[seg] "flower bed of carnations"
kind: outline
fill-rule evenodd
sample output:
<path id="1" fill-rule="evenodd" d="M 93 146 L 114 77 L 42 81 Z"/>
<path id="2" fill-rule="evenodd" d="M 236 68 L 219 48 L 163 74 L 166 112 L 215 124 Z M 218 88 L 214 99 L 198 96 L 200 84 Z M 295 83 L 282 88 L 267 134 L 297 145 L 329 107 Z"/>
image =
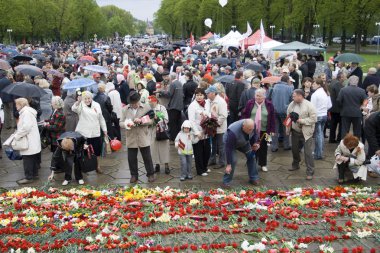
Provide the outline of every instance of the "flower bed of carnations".
<path id="1" fill-rule="evenodd" d="M 380 252 L 380 193 L 379 189 L 342 187 L 318 189 L 306 188 L 295 188 L 289 191 L 242 189 L 231 191 L 213 189 L 208 191 L 180 190 L 169 188 L 144 189 L 137 186 L 132 188 L 122 187 L 58 189 L 54 188 L 43 190 L 32 188 L 24 188 L 5 192 L 0 195 L 0 252 L 80 252 L 87 251 L 112 252 L 285 252 Z"/>

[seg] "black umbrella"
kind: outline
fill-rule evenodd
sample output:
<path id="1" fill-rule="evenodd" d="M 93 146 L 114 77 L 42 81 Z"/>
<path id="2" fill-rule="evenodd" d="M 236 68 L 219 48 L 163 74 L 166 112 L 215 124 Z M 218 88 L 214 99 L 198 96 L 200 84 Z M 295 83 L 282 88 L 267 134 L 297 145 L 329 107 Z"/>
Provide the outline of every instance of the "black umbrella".
<path id="1" fill-rule="evenodd" d="M 161 49 L 156 52 L 156 55 L 165 53 L 166 52 L 170 51 L 174 51 L 174 48 L 172 46 L 168 46 L 168 47 Z"/>
<path id="2" fill-rule="evenodd" d="M 204 51 L 204 49 L 202 45 L 196 45 L 192 47 L 192 50 Z"/>
<path id="3" fill-rule="evenodd" d="M 185 42 L 181 41 L 179 41 L 171 43 L 173 44 L 173 47 L 186 47 L 187 46 Z"/>
<path id="4" fill-rule="evenodd" d="M 256 62 L 251 62 L 247 64 L 243 67 L 246 69 L 250 69 L 250 70 L 262 72 L 264 69 L 264 68 L 260 63 Z"/>
<path id="5" fill-rule="evenodd" d="M 218 82 L 227 83 L 231 83 L 235 80 L 235 76 L 233 75 L 222 75 L 224 76 L 219 76 L 214 79 Z"/>
<path id="6" fill-rule="evenodd" d="M 43 53 L 48 55 L 55 56 L 55 53 L 51 50 L 44 50 Z"/>
<path id="7" fill-rule="evenodd" d="M 221 57 L 213 59 L 209 62 L 212 64 L 227 65 L 232 62 L 231 61 L 231 60 L 227 58 L 223 57 Z"/>
<path id="8" fill-rule="evenodd" d="M 34 76 L 43 75 L 43 71 L 40 68 L 36 67 L 37 66 L 22 64 L 24 65 L 19 65 L 15 67 L 15 70 L 25 75 Z"/>
<path id="9" fill-rule="evenodd" d="M 302 54 L 314 56 L 316 56 L 320 55 L 320 50 L 312 49 L 301 49 L 303 50 L 298 51 Z"/>
<path id="10" fill-rule="evenodd" d="M 39 61 L 43 61 L 41 62 L 46 61 L 46 57 L 43 56 L 39 54 L 35 54 L 34 56 L 33 54 L 33 58 L 34 58 Z"/>
<path id="11" fill-rule="evenodd" d="M 43 89 L 36 85 L 28 83 L 22 82 L 19 82 L 9 85 L 2 90 L 2 92 L 7 94 L 14 95 L 18 97 L 37 97 L 35 98 L 41 97 L 46 94 L 47 94 Z"/>
<path id="12" fill-rule="evenodd" d="M 17 55 L 13 57 L 14 60 L 21 61 L 29 61 L 33 60 L 33 58 L 29 56 L 25 55 Z"/>

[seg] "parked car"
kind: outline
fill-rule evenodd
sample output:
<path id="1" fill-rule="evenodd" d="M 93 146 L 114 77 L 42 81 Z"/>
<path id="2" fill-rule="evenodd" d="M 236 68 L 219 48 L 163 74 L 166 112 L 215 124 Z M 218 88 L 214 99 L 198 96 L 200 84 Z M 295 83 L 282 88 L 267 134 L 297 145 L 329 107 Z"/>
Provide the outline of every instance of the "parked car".
<path id="1" fill-rule="evenodd" d="M 376 46 L 379 42 L 380 45 L 380 36 L 373 36 L 373 38 L 371 40 L 371 44 L 375 44 Z"/>
<path id="2" fill-rule="evenodd" d="M 332 40 L 333 43 L 340 44 L 342 43 L 342 41 L 341 37 L 334 37 Z"/>
<path id="3" fill-rule="evenodd" d="M 317 43 L 313 43 L 313 47 L 314 46 L 322 48 L 327 48 L 328 44 L 323 42 L 315 42 Z"/>

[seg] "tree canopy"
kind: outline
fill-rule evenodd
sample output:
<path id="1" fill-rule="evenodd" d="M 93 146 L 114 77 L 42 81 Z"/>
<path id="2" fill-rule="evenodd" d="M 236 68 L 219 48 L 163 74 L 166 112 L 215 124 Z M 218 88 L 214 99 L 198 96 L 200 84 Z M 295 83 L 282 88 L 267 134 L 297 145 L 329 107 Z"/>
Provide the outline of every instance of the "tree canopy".
<path id="1" fill-rule="evenodd" d="M 54 41 L 69 40 L 88 40 L 94 38 L 94 33 L 100 38 L 113 37 L 116 31 L 121 36 L 129 34 L 145 33 L 145 22 L 137 20 L 127 11 L 111 5 L 99 7 L 95 0 L 0 0 L 0 11 L 2 14 L 0 17 L 0 39 L 5 42 L 9 42 L 9 36 L 6 29 L 12 29 L 12 40 L 18 42 Z"/>
<path id="2" fill-rule="evenodd" d="M 164 31 L 174 37 L 189 38 L 190 32 L 199 37 L 209 31 L 226 34 L 234 24 L 240 32 L 246 32 L 246 22 L 249 22 L 253 30 L 258 29 L 262 18 L 266 33 L 271 36 L 271 25 L 275 25 L 274 37 L 283 40 L 292 40 L 297 39 L 308 43 L 314 35 L 330 42 L 334 36 L 345 38 L 353 36 L 365 38 L 378 32 L 374 22 L 380 21 L 380 1 L 366 0 L 306 0 L 228 0 L 226 7 L 221 7 L 218 0 L 162 0 L 160 9 L 155 14 L 155 26 L 159 27 Z M 211 18 L 213 22 L 211 29 L 205 26 L 203 21 L 207 18 Z"/>

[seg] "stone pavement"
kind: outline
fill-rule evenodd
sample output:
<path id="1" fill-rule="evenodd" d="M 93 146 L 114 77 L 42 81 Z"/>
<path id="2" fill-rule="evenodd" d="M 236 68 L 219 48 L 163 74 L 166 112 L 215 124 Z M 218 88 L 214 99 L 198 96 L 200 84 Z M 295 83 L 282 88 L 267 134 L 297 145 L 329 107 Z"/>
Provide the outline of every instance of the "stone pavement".
<path id="1" fill-rule="evenodd" d="M 296 186 L 303 187 L 309 186 L 316 187 L 323 187 L 336 185 L 335 173 L 332 169 L 336 144 L 325 143 L 325 159 L 315 161 L 315 173 L 313 181 L 307 181 L 305 165 L 301 161 L 301 169 L 293 172 L 287 171 L 291 166 L 292 158 L 291 151 L 283 151 L 281 147 L 278 152 L 274 153 L 268 150 L 268 172 L 262 172 L 259 167 L 260 182 L 260 186 L 265 187 L 272 187 L 286 189 Z M 140 170 L 139 183 L 143 186 L 155 187 L 158 186 L 163 187 L 168 186 L 176 188 L 199 188 L 206 189 L 220 186 L 225 169 L 212 169 L 208 176 L 204 177 L 195 175 L 195 168 L 193 162 L 193 172 L 194 176 L 193 180 L 180 181 L 180 163 L 178 155 L 173 145 L 170 145 L 170 151 L 171 159 L 170 166 L 171 172 L 169 176 L 165 174 L 161 164 L 161 172 L 156 175 L 156 182 L 148 184 L 147 178 L 141 156 L 139 160 Z M 101 164 L 104 174 L 99 175 L 94 172 L 86 173 L 83 180 L 88 184 L 93 186 L 110 184 L 113 185 L 129 185 L 130 176 L 125 145 L 122 151 L 114 153 L 102 159 Z M 20 187 L 16 181 L 25 177 L 24 176 L 22 161 L 10 161 L 3 152 L 3 157 L 0 161 L 0 187 L 9 188 L 13 188 Z M 41 170 L 39 174 L 39 179 L 25 186 L 42 186 L 47 184 L 47 179 L 50 174 L 49 165 L 50 167 L 51 155 L 49 148 L 43 150 L 42 159 Z M 253 187 L 248 184 L 247 170 L 245 166 L 245 160 L 241 154 L 239 154 L 238 164 L 232 184 L 233 187 Z M 50 183 L 53 186 L 60 186 L 64 178 L 64 174 L 55 174 L 55 181 Z M 369 178 L 362 185 L 377 185 L 380 179 Z M 9 130 L 2 133 L 2 141 L 11 133 Z M 78 186 L 77 182 L 71 182 L 67 187 Z"/>

